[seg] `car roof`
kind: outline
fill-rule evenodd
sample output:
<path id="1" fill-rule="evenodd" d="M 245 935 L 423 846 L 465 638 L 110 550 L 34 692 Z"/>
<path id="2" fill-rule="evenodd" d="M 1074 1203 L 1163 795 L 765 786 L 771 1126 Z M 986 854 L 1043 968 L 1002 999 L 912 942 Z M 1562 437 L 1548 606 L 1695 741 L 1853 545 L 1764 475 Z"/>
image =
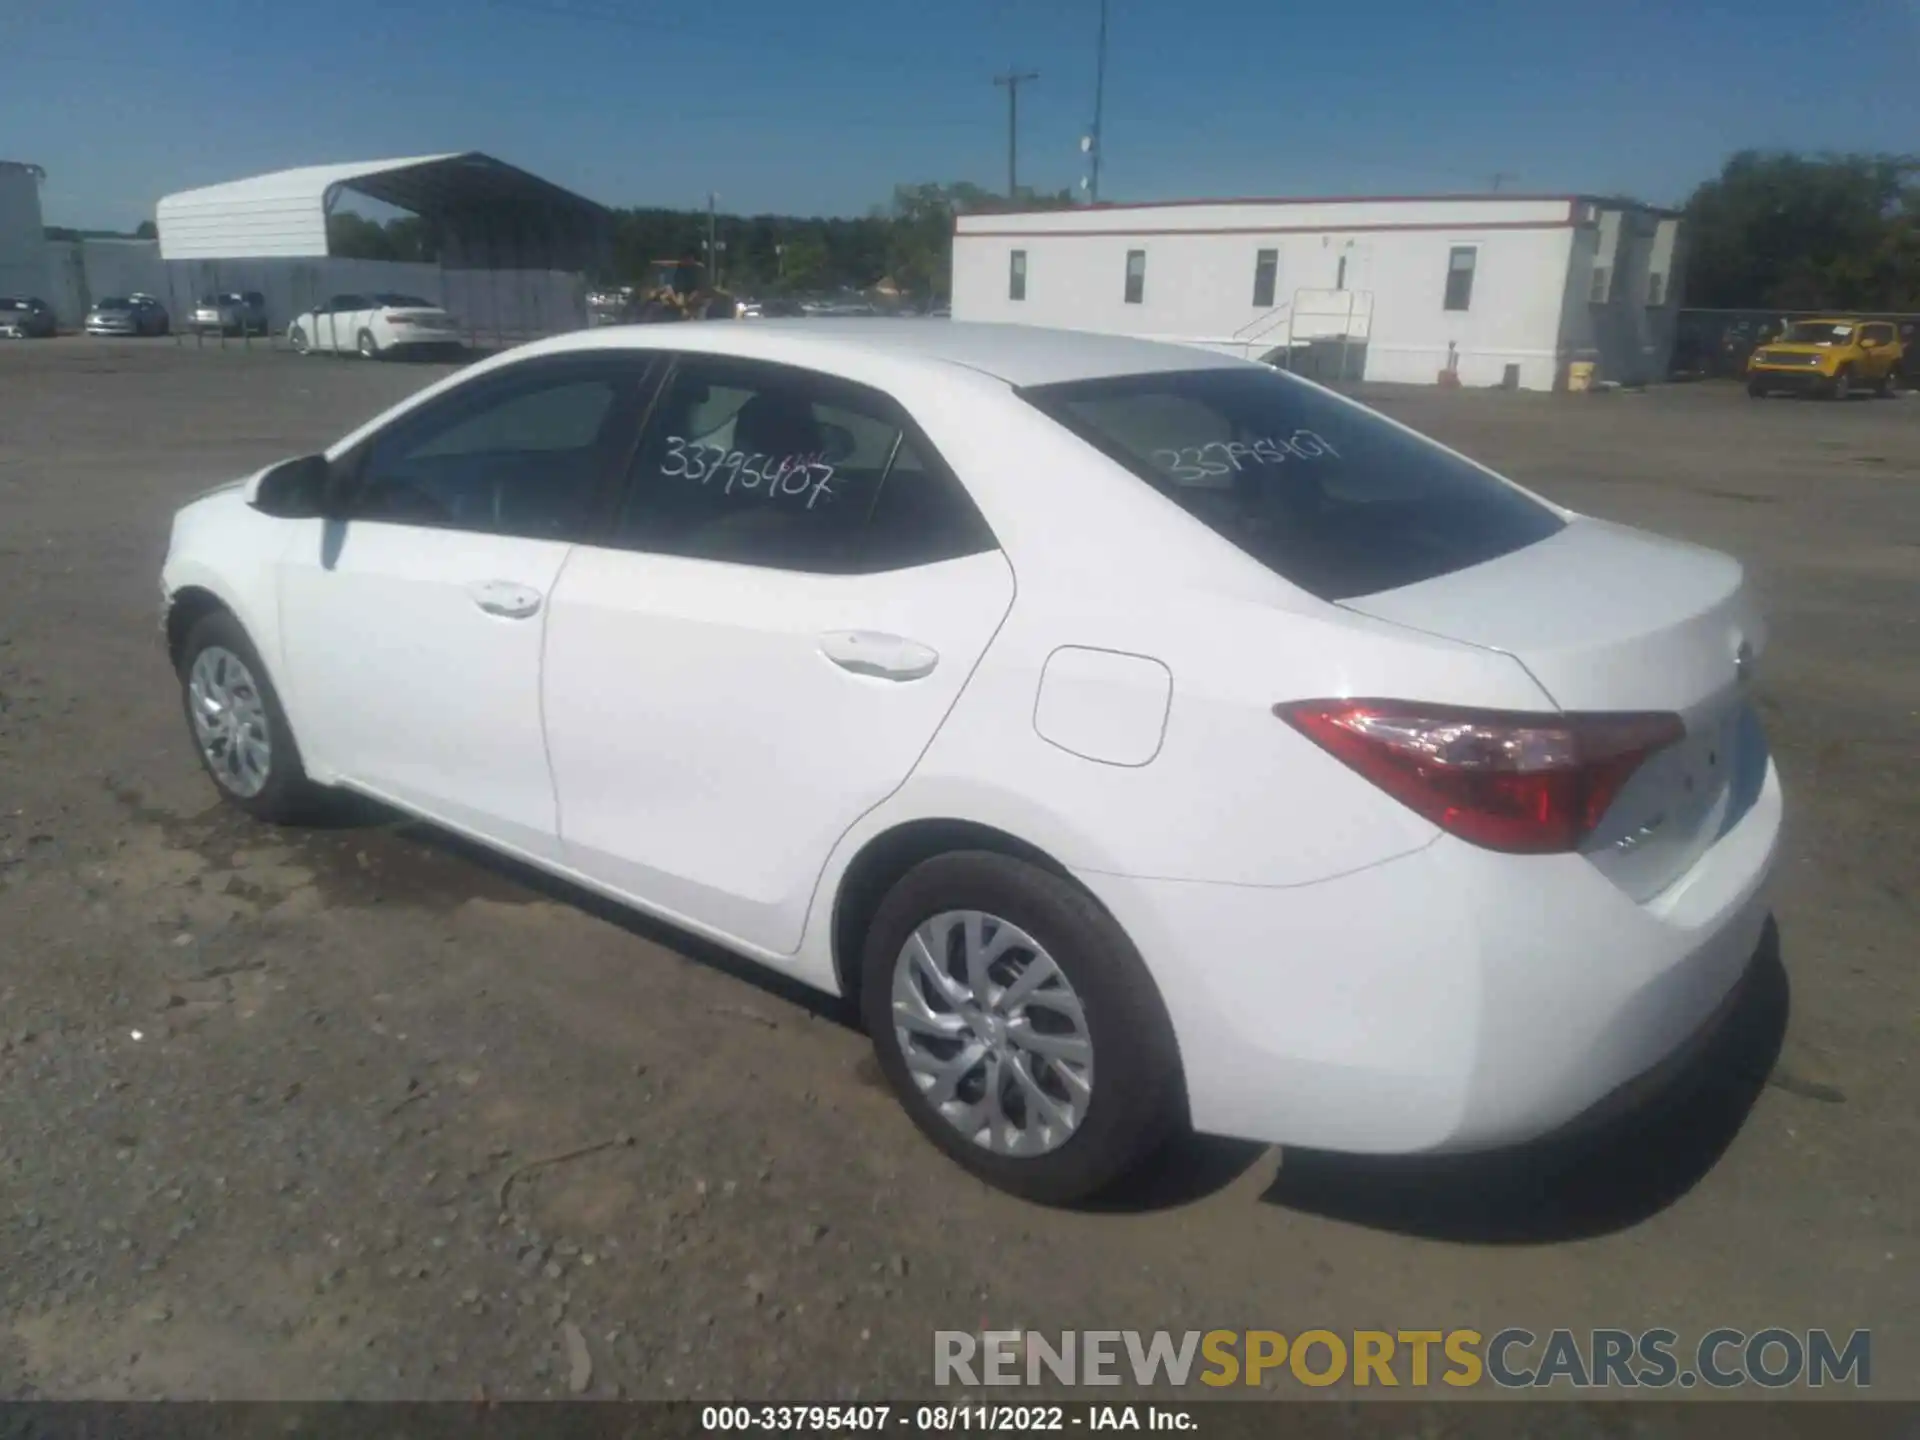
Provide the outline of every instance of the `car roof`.
<path id="1" fill-rule="evenodd" d="M 608 348 L 693 350 L 831 369 L 836 360 L 852 356 L 881 358 L 913 366 L 962 366 L 1021 387 L 1118 375 L 1242 366 L 1247 362 L 1189 346 L 1093 333 L 1021 325 L 875 317 L 854 319 L 809 318 L 744 321 L 723 320 L 657 325 L 609 327 L 574 333 L 539 344 L 546 353 Z"/>

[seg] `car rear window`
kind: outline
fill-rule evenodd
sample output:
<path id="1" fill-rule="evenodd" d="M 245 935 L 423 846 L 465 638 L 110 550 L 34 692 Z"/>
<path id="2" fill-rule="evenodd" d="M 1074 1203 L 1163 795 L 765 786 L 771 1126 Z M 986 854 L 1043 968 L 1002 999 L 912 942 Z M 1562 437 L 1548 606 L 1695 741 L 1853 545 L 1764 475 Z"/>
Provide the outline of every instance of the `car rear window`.
<path id="1" fill-rule="evenodd" d="M 1339 600 L 1395 589 L 1500 557 L 1553 535 L 1565 524 L 1554 512 L 1479 467 L 1361 407 L 1283 373 L 1251 366 L 1147 374 L 1024 388 L 1022 397 L 1166 495 L 1186 512 L 1294 584 L 1323 599 Z"/>

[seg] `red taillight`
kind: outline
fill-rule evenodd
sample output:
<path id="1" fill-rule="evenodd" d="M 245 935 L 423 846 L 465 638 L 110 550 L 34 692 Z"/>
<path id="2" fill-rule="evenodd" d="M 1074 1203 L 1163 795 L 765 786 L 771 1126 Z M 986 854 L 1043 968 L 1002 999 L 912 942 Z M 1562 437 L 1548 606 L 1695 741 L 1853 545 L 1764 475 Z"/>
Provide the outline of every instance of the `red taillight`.
<path id="1" fill-rule="evenodd" d="M 1625 783 L 1649 756 L 1684 737 L 1684 726 L 1678 715 L 1657 713 L 1564 714 L 1486 711 L 1380 699 L 1317 700 L 1274 706 L 1274 713 L 1373 783 L 1447 831 L 1486 848 L 1513 853 L 1571 852 L 1597 825 Z"/>

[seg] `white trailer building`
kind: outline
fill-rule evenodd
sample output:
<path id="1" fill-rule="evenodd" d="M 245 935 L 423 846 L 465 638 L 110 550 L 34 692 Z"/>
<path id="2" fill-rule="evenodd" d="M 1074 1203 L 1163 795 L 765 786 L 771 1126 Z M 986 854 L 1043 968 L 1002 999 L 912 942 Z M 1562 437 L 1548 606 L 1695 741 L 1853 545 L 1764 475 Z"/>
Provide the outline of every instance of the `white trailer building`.
<path id="1" fill-rule="evenodd" d="M 1330 376 L 1390 381 L 1550 389 L 1563 387 L 1574 364 L 1587 362 L 1595 380 L 1643 383 L 1666 375 L 1680 288 L 1677 215 L 1669 210 L 1594 197 L 1488 195 L 1420 198 L 1198 201 L 959 216 L 955 225 L 951 309 L 956 320 L 1023 323 L 1174 340 Z"/>

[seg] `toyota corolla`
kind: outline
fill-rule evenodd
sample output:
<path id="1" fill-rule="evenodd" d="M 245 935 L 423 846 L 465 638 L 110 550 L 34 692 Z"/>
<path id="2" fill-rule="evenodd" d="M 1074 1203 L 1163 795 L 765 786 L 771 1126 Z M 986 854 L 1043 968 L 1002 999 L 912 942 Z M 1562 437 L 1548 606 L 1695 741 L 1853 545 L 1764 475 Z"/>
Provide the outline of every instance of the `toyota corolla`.
<path id="1" fill-rule="evenodd" d="M 264 821 L 295 822 L 334 788 L 375 797 L 859 1003 L 887 1078 L 922 1131 L 992 1183 L 1050 1202 L 1086 1197 L 1142 1163 L 1175 1128 L 1375 1154 L 1502 1147 L 1562 1126 L 1660 1069 L 1723 1014 L 1760 940 L 1782 795 L 1748 692 L 1765 636 L 1740 565 L 1722 555 L 1567 511 L 1353 401 L 1270 369 L 1177 346 L 1008 326 L 773 320 L 759 325 L 606 328 L 522 347 L 443 380 L 316 454 L 289 460 L 193 502 L 176 515 L 164 569 L 165 631 L 196 749 L 223 796 Z"/>

